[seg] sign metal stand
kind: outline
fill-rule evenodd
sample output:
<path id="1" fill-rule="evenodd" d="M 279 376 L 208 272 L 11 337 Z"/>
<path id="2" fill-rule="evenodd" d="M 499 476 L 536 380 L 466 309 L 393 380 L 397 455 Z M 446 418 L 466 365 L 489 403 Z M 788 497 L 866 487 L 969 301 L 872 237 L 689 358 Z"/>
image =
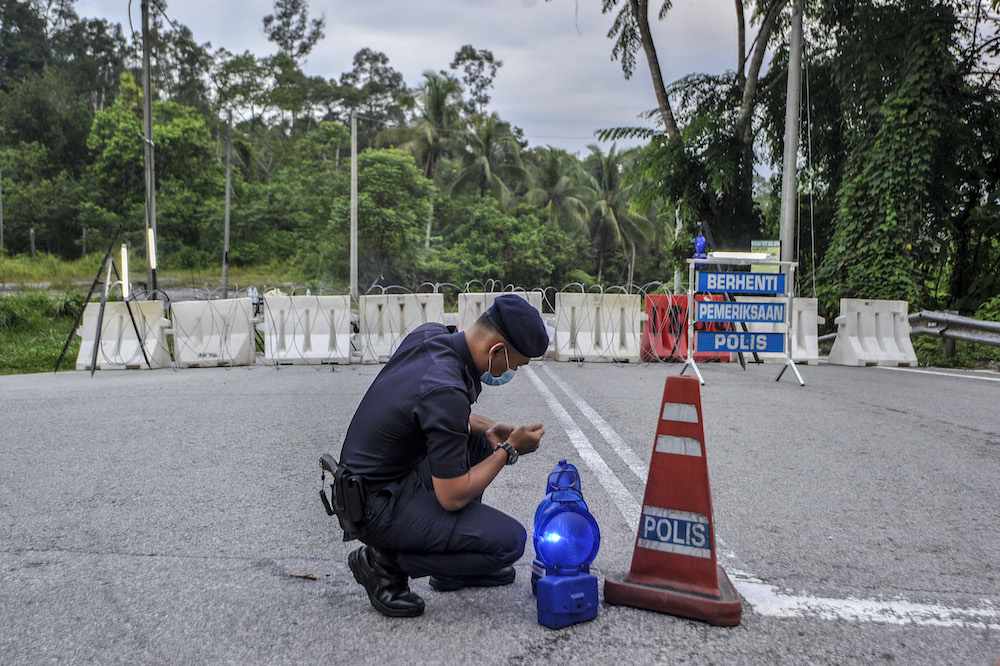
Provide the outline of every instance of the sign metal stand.
<path id="1" fill-rule="evenodd" d="M 697 312 L 695 308 L 695 293 L 699 290 L 696 281 L 696 267 L 715 266 L 750 266 L 757 265 L 778 267 L 780 273 L 729 273 L 707 274 L 708 278 L 706 282 L 719 275 L 733 275 L 780 276 L 776 283 L 782 288 L 772 291 L 769 287 L 759 288 L 730 288 L 730 284 L 718 285 L 709 290 L 724 292 L 747 293 L 771 293 L 784 297 L 785 310 L 783 314 L 784 333 L 756 334 L 746 333 L 734 335 L 751 336 L 750 338 L 737 338 L 739 345 L 750 341 L 750 348 L 745 349 L 740 346 L 732 351 L 771 351 L 773 350 L 754 346 L 762 343 L 765 347 L 774 343 L 777 339 L 769 337 L 780 335 L 782 339 L 781 346 L 785 361 L 775 381 L 780 380 L 786 369 L 791 368 L 800 385 L 804 387 L 804 381 L 791 357 L 791 330 L 794 294 L 794 274 L 798 263 L 746 257 L 720 257 L 712 256 L 707 258 L 688 259 L 689 271 L 689 279 L 687 291 L 688 303 L 688 351 L 687 358 L 681 370 L 681 375 L 690 367 L 703 386 L 705 381 L 694 358 L 697 345 L 694 327 Z M 758 281 L 766 282 L 769 278 L 758 278 Z M 727 320 L 737 324 L 741 319 Z"/>

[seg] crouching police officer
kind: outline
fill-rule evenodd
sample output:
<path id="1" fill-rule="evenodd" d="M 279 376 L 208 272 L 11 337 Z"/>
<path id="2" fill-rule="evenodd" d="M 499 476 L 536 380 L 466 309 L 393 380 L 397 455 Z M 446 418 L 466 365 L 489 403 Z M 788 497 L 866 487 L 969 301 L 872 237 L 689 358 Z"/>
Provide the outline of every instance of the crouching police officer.
<path id="1" fill-rule="evenodd" d="M 440 592 L 474 586 L 498 586 L 513 583 L 516 574 L 512 565 L 524 554 L 526 530 L 513 518 L 481 502 L 482 493 L 505 466 L 514 464 L 519 456 L 537 450 L 544 431 L 541 423 L 516 427 L 471 413 L 484 383 L 496 387 L 511 380 L 517 368 L 544 354 L 549 338 L 538 311 L 516 294 L 499 295 L 493 306 L 465 331 L 451 333 L 443 324 L 426 323 L 409 334 L 378 375 L 361 402 L 347 431 L 340 462 L 366 490 L 363 511 L 354 535 L 366 544 L 349 554 L 348 563 L 357 581 L 364 587 L 373 606 L 387 617 L 416 617 L 424 611 L 424 600 L 409 589 L 408 579 L 430 576 L 430 586 Z"/>

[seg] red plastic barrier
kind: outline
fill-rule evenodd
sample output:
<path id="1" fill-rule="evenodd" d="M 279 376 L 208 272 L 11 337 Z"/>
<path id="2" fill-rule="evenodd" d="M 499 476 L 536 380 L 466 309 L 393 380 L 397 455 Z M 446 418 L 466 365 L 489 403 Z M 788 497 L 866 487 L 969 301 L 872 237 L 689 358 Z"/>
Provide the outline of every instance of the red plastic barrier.
<path id="1" fill-rule="evenodd" d="M 687 360 L 688 350 L 687 321 L 687 295 L 656 294 L 646 296 L 645 301 L 646 322 L 642 332 L 640 353 L 643 361 L 663 361 L 682 362 Z M 694 352 L 695 362 L 728 362 L 730 357 L 729 352 Z M 728 324 L 695 322 L 695 331 L 728 330 Z M 695 294 L 695 300 L 724 300 L 722 294 Z"/>
<path id="2" fill-rule="evenodd" d="M 603 595 L 609 603 L 636 607 L 700 620 L 721 626 L 736 626 L 741 621 L 742 601 L 722 566 L 717 563 L 713 515 L 705 449 L 699 381 L 692 376 L 669 376 L 666 381 L 630 572 L 625 575 L 606 575 Z"/>

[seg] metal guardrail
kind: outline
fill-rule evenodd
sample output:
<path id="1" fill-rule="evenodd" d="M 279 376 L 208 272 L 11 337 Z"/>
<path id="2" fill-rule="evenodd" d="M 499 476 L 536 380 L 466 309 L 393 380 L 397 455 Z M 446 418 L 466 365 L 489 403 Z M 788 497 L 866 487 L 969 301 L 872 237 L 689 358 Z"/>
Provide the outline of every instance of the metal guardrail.
<path id="1" fill-rule="evenodd" d="M 983 321 L 955 314 L 931 311 L 922 311 L 918 313 L 910 314 L 908 318 L 911 326 L 911 335 L 932 335 L 948 340 L 957 340 L 995 346 L 1000 346 L 1000 322 Z"/>
<path id="2" fill-rule="evenodd" d="M 953 341 L 957 340 L 995 346 L 1000 346 L 1000 322 L 984 321 L 950 313 L 931 311 L 922 311 L 908 315 L 908 320 L 911 326 L 910 335 L 931 335 L 940 338 L 944 341 Z M 832 342 L 837 338 L 837 332 L 818 337 L 818 343 Z"/>

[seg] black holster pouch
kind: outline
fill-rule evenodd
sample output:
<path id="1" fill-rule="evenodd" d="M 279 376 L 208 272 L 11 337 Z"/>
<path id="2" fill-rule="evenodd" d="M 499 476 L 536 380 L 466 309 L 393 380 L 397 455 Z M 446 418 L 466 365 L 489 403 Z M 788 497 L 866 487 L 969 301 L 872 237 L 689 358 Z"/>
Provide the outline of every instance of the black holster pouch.
<path id="1" fill-rule="evenodd" d="M 320 492 L 321 500 L 328 515 L 336 515 L 345 535 L 345 541 L 357 538 L 363 523 L 366 509 L 367 491 L 363 477 L 354 474 L 345 466 L 341 464 L 329 454 L 324 454 L 320 457 L 322 486 Z M 326 472 L 332 473 L 333 480 L 330 486 L 330 497 L 326 496 Z"/>

